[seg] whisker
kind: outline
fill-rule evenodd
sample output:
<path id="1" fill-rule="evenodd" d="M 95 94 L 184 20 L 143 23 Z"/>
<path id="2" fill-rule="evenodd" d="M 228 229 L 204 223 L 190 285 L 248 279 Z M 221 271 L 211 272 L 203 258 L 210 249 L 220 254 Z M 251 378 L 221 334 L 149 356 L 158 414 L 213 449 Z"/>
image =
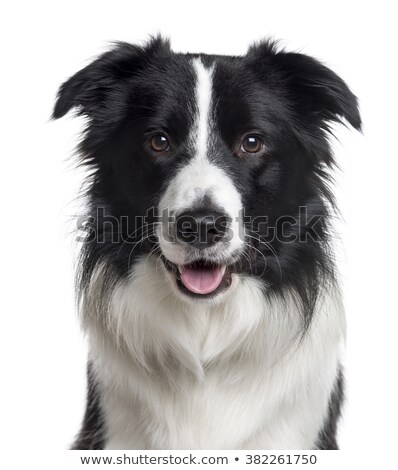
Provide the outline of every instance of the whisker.
<path id="1" fill-rule="evenodd" d="M 250 233 L 245 232 L 247 233 L 245 235 L 252 239 L 256 240 L 258 242 L 266 247 L 272 254 L 277 263 L 279 270 L 280 278 L 281 280 L 283 276 L 281 264 L 280 262 L 277 254 L 273 247 L 258 234 L 254 234 L 258 236 L 257 237 L 252 235 L 253 232 L 249 230 Z M 249 245 L 264 256 L 265 255 L 252 244 Z"/>

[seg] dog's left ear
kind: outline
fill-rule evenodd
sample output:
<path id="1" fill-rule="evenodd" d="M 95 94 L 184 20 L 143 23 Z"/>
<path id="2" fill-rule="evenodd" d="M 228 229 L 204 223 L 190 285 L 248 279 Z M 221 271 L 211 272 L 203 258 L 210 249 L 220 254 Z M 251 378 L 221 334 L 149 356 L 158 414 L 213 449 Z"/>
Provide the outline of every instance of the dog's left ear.
<path id="1" fill-rule="evenodd" d="M 338 75 L 315 59 L 304 54 L 279 51 L 276 44 L 270 40 L 256 45 L 249 49 L 247 56 L 257 64 L 258 70 L 262 70 L 264 74 L 273 75 L 275 79 L 281 78 L 287 85 L 287 93 L 299 115 L 311 117 L 323 128 L 327 128 L 330 122 L 341 122 L 343 118 L 357 130 L 361 130 L 361 119 L 358 107 L 358 101 L 347 85 Z"/>
<path id="2" fill-rule="evenodd" d="M 122 107 L 122 100 L 118 98 L 124 90 L 123 86 L 131 77 L 142 69 L 151 57 L 159 55 L 163 52 L 171 51 L 169 41 L 158 36 L 153 38 L 144 46 L 139 46 L 121 42 L 115 44 L 113 48 L 103 54 L 90 64 L 78 72 L 62 84 L 58 92 L 52 116 L 54 120 L 60 118 L 76 107 L 78 114 L 90 117 L 98 117 L 110 104 Z"/>

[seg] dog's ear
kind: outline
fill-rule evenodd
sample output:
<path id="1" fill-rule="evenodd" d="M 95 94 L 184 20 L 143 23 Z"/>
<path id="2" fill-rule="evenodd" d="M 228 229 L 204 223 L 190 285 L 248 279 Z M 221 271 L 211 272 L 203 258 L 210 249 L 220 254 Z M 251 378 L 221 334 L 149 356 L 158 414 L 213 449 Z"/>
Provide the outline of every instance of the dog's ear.
<path id="1" fill-rule="evenodd" d="M 265 41 L 250 48 L 248 52 L 249 59 L 257 62 L 257 66 L 266 74 L 274 73 L 276 78 L 281 78 L 287 85 L 287 92 L 298 112 L 302 117 L 309 116 L 324 128 L 328 128 L 328 122 L 341 122 L 343 118 L 357 130 L 361 130 L 361 121 L 357 99 L 346 84 L 338 75 L 315 59 L 309 56 L 299 53 L 286 52 L 278 49 L 276 43 L 269 41 Z"/>
<path id="2" fill-rule="evenodd" d="M 112 49 L 101 56 L 67 80 L 59 89 L 52 117 L 56 119 L 61 118 L 75 107 L 80 115 L 92 116 L 99 109 L 103 108 L 110 101 L 115 102 L 121 84 L 132 76 L 144 66 L 148 56 L 153 56 L 158 53 L 170 50 L 169 42 L 159 36 L 151 39 L 149 43 L 142 47 L 125 43 L 116 43 Z"/>

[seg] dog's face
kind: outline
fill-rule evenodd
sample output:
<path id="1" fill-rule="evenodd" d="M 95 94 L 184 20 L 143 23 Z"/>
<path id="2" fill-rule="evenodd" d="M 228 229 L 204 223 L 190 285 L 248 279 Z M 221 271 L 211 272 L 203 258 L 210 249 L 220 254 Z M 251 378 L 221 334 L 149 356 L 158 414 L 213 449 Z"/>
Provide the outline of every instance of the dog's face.
<path id="1" fill-rule="evenodd" d="M 151 255 L 161 257 L 166 277 L 178 295 L 191 299 L 213 299 L 227 293 L 233 280 L 245 275 L 262 277 L 270 287 L 291 281 L 312 271 L 321 253 L 316 244 L 326 240 L 327 190 L 325 169 L 333 163 L 326 138 L 329 123 L 344 118 L 357 129 L 360 125 L 356 99 L 341 79 L 315 60 L 300 54 L 280 52 L 269 42 L 251 48 L 245 56 L 237 57 L 179 54 L 171 52 L 167 42 L 157 38 L 143 48 L 121 44 L 75 75 L 61 87 L 54 114 L 58 119 L 74 107 L 90 119 L 81 147 L 85 161 L 95 169 L 90 195 L 93 207 L 104 207 L 105 213 L 97 216 L 97 228 L 104 236 L 104 248 L 98 248 L 97 233 L 92 240 L 99 257 L 106 255 L 122 273 L 129 273 L 136 260 Z M 118 226 L 109 229 L 109 216 Z M 318 217 L 315 226 L 311 218 Z"/>

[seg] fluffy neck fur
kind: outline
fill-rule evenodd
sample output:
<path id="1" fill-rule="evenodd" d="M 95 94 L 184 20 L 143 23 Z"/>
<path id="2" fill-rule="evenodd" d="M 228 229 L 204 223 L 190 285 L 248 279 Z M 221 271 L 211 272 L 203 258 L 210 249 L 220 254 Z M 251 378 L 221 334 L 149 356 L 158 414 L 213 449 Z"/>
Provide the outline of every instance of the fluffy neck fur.
<path id="1" fill-rule="evenodd" d="M 111 277 L 111 271 L 103 263 L 96 269 L 83 295 L 81 305 L 85 327 L 90 338 L 90 356 L 102 400 L 107 448 L 313 448 L 327 414 L 328 403 L 338 370 L 345 325 L 339 295 L 333 286 L 324 289 L 309 329 L 303 336 L 300 298 L 289 291 L 283 297 L 265 297 L 263 284 L 252 278 L 236 278 L 229 295 L 215 303 L 191 305 L 175 296 L 166 280 L 164 266 L 150 258 L 141 260 L 127 278 Z"/>

